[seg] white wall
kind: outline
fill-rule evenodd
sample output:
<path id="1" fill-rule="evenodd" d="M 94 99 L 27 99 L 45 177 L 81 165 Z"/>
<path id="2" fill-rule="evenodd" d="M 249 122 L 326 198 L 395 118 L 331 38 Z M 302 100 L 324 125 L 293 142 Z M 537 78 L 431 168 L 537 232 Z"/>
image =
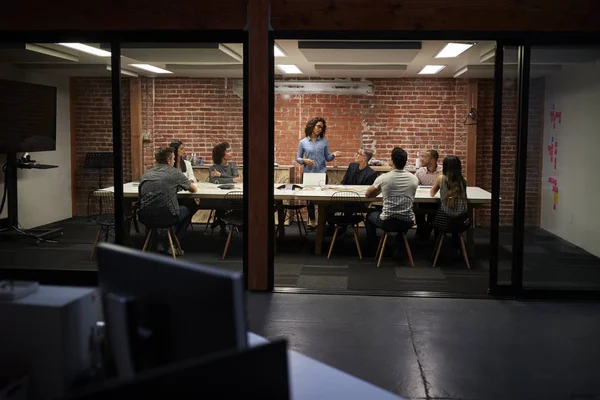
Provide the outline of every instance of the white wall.
<path id="1" fill-rule="evenodd" d="M 27 229 L 62 220 L 72 218 L 71 183 L 70 114 L 69 89 L 69 78 L 56 76 L 48 74 L 34 74 L 8 68 L 0 65 L 0 78 L 53 86 L 57 87 L 57 138 L 56 151 L 30 153 L 32 159 L 44 164 L 58 165 L 58 168 L 45 170 L 18 170 L 18 201 L 19 221 L 22 226 Z M 4 173 L 0 177 L 0 196 L 4 188 Z M 5 164 L 5 156 L 0 154 L 0 166 Z M 0 217 L 5 218 L 7 213 L 7 203 Z"/>
<path id="2" fill-rule="evenodd" d="M 593 65 L 578 65 L 548 76 L 545 81 L 545 98 L 543 155 L 541 228 L 546 230 L 600 257 L 600 186 L 597 181 L 600 146 L 600 62 Z M 556 171 L 547 151 L 553 136 L 558 142 L 558 150 Z M 556 111 L 562 112 L 562 121 L 554 130 L 549 115 L 554 103 Z M 551 177 L 557 179 L 558 193 L 558 205 L 553 209 L 554 199 L 551 185 L 548 181 Z"/>

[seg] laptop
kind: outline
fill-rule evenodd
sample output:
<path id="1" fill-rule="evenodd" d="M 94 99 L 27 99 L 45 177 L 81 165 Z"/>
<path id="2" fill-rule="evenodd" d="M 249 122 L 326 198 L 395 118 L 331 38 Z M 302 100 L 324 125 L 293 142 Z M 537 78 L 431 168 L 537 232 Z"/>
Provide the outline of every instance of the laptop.
<path id="1" fill-rule="evenodd" d="M 303 186 L 306 187 L 318 187 L 325 186 L 326 184 L 326 173 L 304 173 L 303 176 Z"/>

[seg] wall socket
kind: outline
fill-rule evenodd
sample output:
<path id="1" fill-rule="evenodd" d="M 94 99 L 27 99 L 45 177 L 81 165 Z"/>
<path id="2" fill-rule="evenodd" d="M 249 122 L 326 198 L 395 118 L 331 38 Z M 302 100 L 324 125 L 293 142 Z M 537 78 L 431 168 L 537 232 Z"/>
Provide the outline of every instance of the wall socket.
<path id="1" fill-rule="evenodd" d="M 150 141 L 151 139 L 151 134 L 147 132 L 144 132 L 142 135 L 142 140 L 145 141 Z"/>

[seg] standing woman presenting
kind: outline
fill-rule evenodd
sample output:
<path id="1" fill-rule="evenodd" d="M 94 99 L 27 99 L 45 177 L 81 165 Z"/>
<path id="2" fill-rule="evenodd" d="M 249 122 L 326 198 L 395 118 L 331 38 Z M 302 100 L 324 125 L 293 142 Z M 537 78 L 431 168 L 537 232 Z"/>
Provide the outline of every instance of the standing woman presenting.
<path id="1" fill-rule="evenodd" d="M 328 141 L 325 137 L 327 127 L 325 119 L 321 117 L 315 117 L 306 124 L 305 131 L 306 137 L 299 142 L 297 157 L 296 161 L 304 166 L 304 173 L 326 173 L 327 169 L 326 164 L 342 153 L 338 151 L 331 153 L 329 147 Z M 316 227 L 315 212 L 315 208 L 313 203 L 309 201 L 307 204 L 307 210 L 310 221 L 310 225 L 313 229 Z"/>

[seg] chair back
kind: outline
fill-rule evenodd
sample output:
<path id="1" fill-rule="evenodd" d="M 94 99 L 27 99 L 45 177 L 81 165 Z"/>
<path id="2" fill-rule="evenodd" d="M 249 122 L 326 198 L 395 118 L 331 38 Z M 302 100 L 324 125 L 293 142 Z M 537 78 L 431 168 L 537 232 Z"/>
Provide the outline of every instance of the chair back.
<path id="1" fill-rule="evenodd" d="M 243 191 L 229 191 L 225 196 L 223 202 L 223 208 L 227 210 L 221 218 L 223 220 L 228 224 L 242 226 L 244 221 L 244 204 Z"/>
<path id="2" fill-rule="evenodd" d="M 409 222 L 414 220 L 414 213 L 413 209 L 414 199 L 408 196 L 389 196 L 384 199 L 383 203 L 386 210 L 390 217 L 396 219 Z"/>
<path id="3" fill-rule="evenodd" d="M 347 190 L 349 191 L 338 191 L 333 193 L 330 199 L 329 206 L 329 212 L 334 215 L 343 215 L 347 216 L 361 213 L 365 208 L 364 202 L 363 202 L 359 193 L 355 191 Z"/>
<path id="4" fill-rule="evenodd" d="M 92 192 L 88 204 L 88 215 L 100 225 L 115 225 L 115 211 L 114 202 L 115 204 L 114 192 L 99 190 L 98 191 Z"/>
<path id="5" fill-rule="evenodd" d="M 468 212 L 468 202 L 466 198 L 462 197 L 447 197 L 442 200 L 440 207 L 442 211 L 451 217 L 458 217 L 467 216 Z"/>
<path id="6" fill-rule="evenodd" d="M 140 184 L 139 190 L 140 196 L 139 205 L 137 213 L 139 221 L 143 223 L 148 228 L 164 229 L 169 228 L 176 224 L 179 220 L 179 204 L 167 193 L 159 191 L 151 191 L 147 192 L 142 195 L 142 184 Z"/>

